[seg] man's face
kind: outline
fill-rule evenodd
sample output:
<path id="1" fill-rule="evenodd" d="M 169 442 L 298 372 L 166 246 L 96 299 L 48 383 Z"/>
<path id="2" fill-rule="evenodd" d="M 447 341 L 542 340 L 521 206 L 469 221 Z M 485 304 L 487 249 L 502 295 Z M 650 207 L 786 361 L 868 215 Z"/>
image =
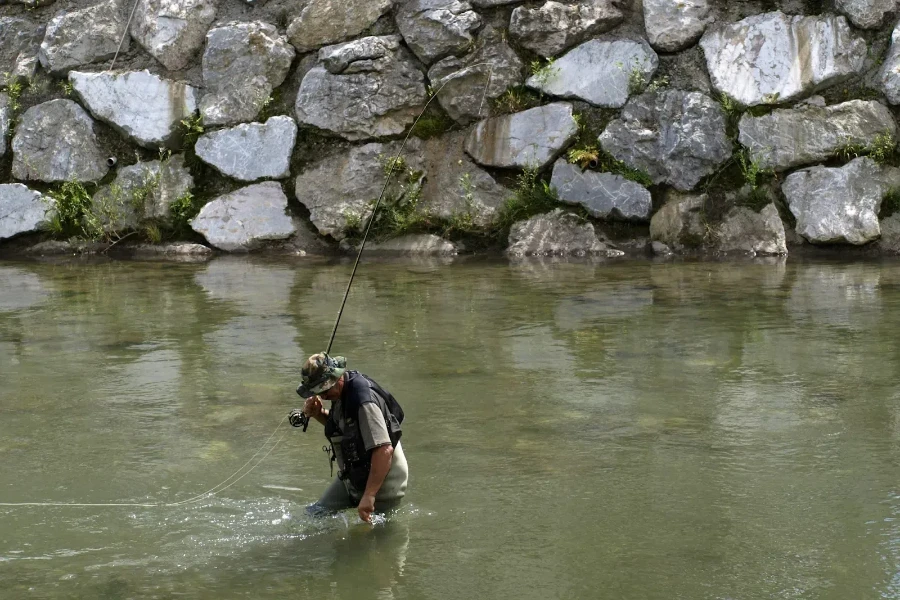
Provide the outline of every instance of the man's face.
<path id="1" fill-rule="evenodd" d="M 324 400 L 334 401 L 340 399 L 341 392 L 342 386 L 342 378 L 336 384 L 318 396 Z"/>

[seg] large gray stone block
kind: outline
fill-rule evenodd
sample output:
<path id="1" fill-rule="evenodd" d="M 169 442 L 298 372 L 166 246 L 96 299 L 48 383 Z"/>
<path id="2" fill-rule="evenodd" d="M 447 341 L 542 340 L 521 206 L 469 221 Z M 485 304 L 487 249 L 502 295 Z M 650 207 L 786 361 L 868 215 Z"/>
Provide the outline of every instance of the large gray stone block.
<path id="1" fill-rule="evenodd" d="M 307 52 L 327 45 L 339 43 L 359 35 L 371 26 L 394 5 L 393 0 L 371 0 L 361 1 L 339 0 L 309 0 L 291 21 L 287 29 L 288 38 L 298 52 Z"/>
<path id="2" fill-rule="evenodd" d="M 287 214 L 287 199 L 280 185 L 275 182 L 264 182 L 244 187 L 219 197 L 205 205 L 191 223 L 191 227 L 206 238 L 209 243 L 222 250 L 229 252 L 245 252 L 259 248 L 266 241 L 287 239 L 296 233 L 296 228 L 292 218 Z"/>
<path id="3" fill-rule="evenodd" d="M 898 6 L 897 0 L 836 0 L 836 8 L 847 16 L 855 26 L 865 29 L 875 29 L 879 28 L 883 25 L 886 15 L 897 10 Z"/>
<path id="4" fill-rule="evenodd" d="M 542 168 L 555 160 L 577 135 L 578 128 L 573 118 L 572 107 L 567 103 L 555 103 L 508 115 L 488 119 L 477 124 L 470 133 L 466 142 L 466 152 L 478 163 L 485 166 L 504 168 Z"/>
<path id="5" fill-rule="evenodd" d="M 34 76 L 37 64 L 40 45 L 45 33 L 44 27 L 37 24 L 28 19 L 17 17 L 0 17 L 0 86 L 7 86 L 9 78 L 20 78 L 29 79 Z"/>
<path id="6" fill-rule="evenodd" d="M 254 120 L 268 101 L 273 90 L 283 82 L 287 75 L 295 54 L 294 49 L 272 24 L 260 22 L 229 23 L 211 30 L 206 36 L 206 48 L 202 61 L 203 78 L 206 92 L 200 102 L 200 110 L 205 125 L 230 125 Z"/>
<path id="7" fill-rule="evenodd" d="M 289 165 L 297 134 L 297 127 L 292 118 L 285 116 L 274 116 L 264 123 L 243 124 L 232 128 L 217 130 L 200 136 L 195 146 L 195 152 L 199 158 L 227 176 L 243 181 L 253 181 L 266 178 L 278 179 L 287 177 L 290 172 Z"/>
<path id="8" fill-rule="evenodd" d="M 767 115 L 757 117 L 747 114 L 741 119 L 739 142 L 750 150 L 751 155 L 762 167 L 780 170 L 827 160 L 843 147 L 851 145 L 869 146 L 879 135 L 897 136 L 897 125 L 889 109 L 880 103 L 873 101 L 852 100 L 848 102 L 827 107 L 807 106 L 792 109 L 776 110 Z"/>
<path id="9" fill-rule="evenodd" d="M 135 41 L 169 70 L 182 70 L 189 66 L 202 46 L 208 31 L 216 16 L 218 3 L 214 0 L 138 0 L 130 32 Z"/>
<path id="10" fill-rule="evenodd" d="M 509 235 L 507 253 L 512 256 L 568 256 L 604 255 L 609 257 L 622 256 L 622 252 L 612 249 L 599 239 L 591 223 L 584 222 L 578 217 L 561 209 L 557 209 L 552 212 L 536 216 L 513 225 Z"/>
<path id="11" fill-rule="evenodd" d="M 732 144 L 727 136 L 725 116 L 719 104 L 711 98 L 698 92 L 685 92 L 678 89 L 646 93 L 631 99 L 622 112 L 620 118 L 611 122 L 599 138 L 603 148 L 630 167 L 647 172 L 654 183 L 666 183 L 684 191 L 692 189 L 706 176 L 716 171 L 732 154 Z"/>
<path id="12" fill-rule="evenodd" d="M 736 207 L 729 211 L 716 231 L 717 249 L 722 252 L 733 252 L 751 255 L 787 255 L 786 236 L 784 226 L 775 204 L 768 204 L 760 212 L 756 212 L 746 207 Z"/>
<path id="13" fill-rule="evenodd" d="M 14 178 L 21 180 L 38 180 L 46 182 L 77 181 L 97 181 L 108 173 L 106 158 L 99 145 L 94 129 L 94 121 L 78 104 L 70 100 L 58 99 L 31 107 L 23 114 L 17 127 L 12 142 L 13 158 L 12 173 Z"/>
<path id="14" fill-rule="evenodd" d="M 297 199 L 309 210 L 311 221 L 321 235 L 328 235 L 337 240 L 345 239 L 349 225 L 355 221 L 364 224 L 370 217 L 373 205 L 384 188 L 387 169 L 400 148 L 400 142 L 387 143 L 371 143 L 351 149 L 348 153 L 325 159 L 313 165 L 298 176 L 295 181 Z M 408 171 L 419 172 L 425 171 L 422 159 L 423 149 L 420 141 L 414 138 L 409 141 L 403 156 L 407 168 L 406 172 L 395 170 L 385 194 L 387 198 L 402 199 L 411 191 L 411 187 L 419 188 L 418 181 L 410 187 Z"/>
<path id="15" fill-rule="evenodd" d="M 52 201 L 36 191 L 32 190 L 21 184 L 0 184 L 0 241 L 20 234 L 38 231 L 46 225 L 52 208 Z"/>
<path id="16" fill-rule="evenodd" d="M 550 185 L 557 190 L 560 201 L 583 206 L 592 216 L 600 218 L 639 221 L 649 221 L 652 208 L 652 196 L 646 188 L 617 174 L 586 171 L 560 158 L 554 166 Z"/>
<path id="17" fill-rule="evenodd" d="M 95 117 L 107 123 L 128 139 L 147 148 L 171 147 L 180 142 L 180 121 L 193 115 L 197 108 L 197 89 L 183 83 L 166 80 L 145 70 L 116 74 L 106 72 L 92 73 L 70 72 L 69 79 L 77 96 Z"/>
<path id="18" fill-rule="evenodd" d="M 709 0 L 643 0 L 644 23 L 650 44 L 655 48 L 663 52 L 676 52 L 684 49 L 694 44 L 704 32 L 708 24 L 712 22 Z"/>
<path id="19" fill-rule="evenodd" d="M 795 172 L 787 177 L 782 186 L 789 207 L 797 220 L 796 231 L 808 241 L 821 244 L 842 243 L 861 245 L 877 239 L 881 234 L 878 217 L 883 198 L 890 189 L 900 185 L 900 169 L 880 166 L 868 157 L 861 157 L 840 168 L 830 168 L 819 166 Z"/>
<path id="20" fill-rule="evenodd" d="M 465 54 L 474 44 L 473 32 L 482 26 L 483 21 L 468 2 L 457 0 L 408 0 L 401 4 L 397 12 L 396 21 L 401 34 L 409 47 L 419 59 L 428 64 L 447 56 Z"/>
<path id="21" fill-rule="evenodd" d="M 125 20 L 121 15 L 119 3 L 115 0 L 110 0 L 79 10 L 59 12 L 47 25 L 45 35 L 40 47 L 39 58 L 43 67 L 52 74 L 61 75 L 72 69 L 95 62 L 113 58 L 121 44 L 121 52 L 127 52 L 129 48 L 130 36 L 126 35 Z"/>
<path id="22" fill-rule="evenodd" d="M 428 74 L 432 89 L 437 93 L 437 100 L 450 117 L 464 125 L 490 115 L 491 101 L 501 96 L 511 87 L 519 85 L 523 82 L 524 65 L 516 53 L 505 40 L 503 34 L 490 26 L 486 26 L 478 35 L 474 51 L 463 57 L 451 56 L 437 62 L 429 69 Z"/>
<path id="23" fill-rule="evenodd" d="M 658 66 L 658 57 L 645 41 L 611 40 L 591 40 L 576 47 L 547 67 L 544 72 L 532 76 L 526 82 L 528 86 L 549 95 L 572 99 L 580 99 L 601 107 L 620 108 L 626 103 L 631 93 L 631 86 L 637 73 L 644 84 L 651 80 Z"/>
<path id="24" fill-rule="evenodd" d="M 423 108 L 427 99 L 424 77 L 413 58 L 401 45 L 399 36 L 364 37 L 349 43 L 326 47 L 319 51 L 319 63 L 306 74 L 301 84 L 295 106 L 296 115 L 299 122 L 334 132 L 349 140 L 359 140 L 400 134 L 412 124 Z"/>
<path id="25" fill-rule="evenodd" d="M 509 30 L 510 36 L 523 47 L 545 57 L 552 57 L 592 36 L 611 30 L 623 21 L 623 13 L 613 0 L 578 0 L 572 3 L 565 3 L 549 0 L 539 7 L 517 7 L 512 14 Z"/>
<path id="26" fill-rule="evenodd" d="M 721 23 L 709 27 L 700 42 L 705 54 L 712 83 L 716 90 L 747 106 L 787 102 L 839 82 L 862 71 L 867 53 L 866 41 L 855 35 L 844 17 L 831 15 L 811 16 L 790 16 L 778 11 L 749 17 L 735 23 Z"/>
<path id="27" fill-rule="evenodd" d="M 100 188 L 94 195 L 93 202 L 95 209 L 100 211 L 99 215 L 104 221 L 105 228 L 111 231 L 133 230 L 143 223 L 151 220 L 167 224 L 171 223 L 171 204 L 191 191 L 193 187 L 193 178 L 184 164 L 183 155 L 174 155 L 163 161 L 157 160 L 137 163 L 119 169 L 113 182 Z"/>
<path id="28" fill-rule="evenodd" d="M 890 104 L 895 105 L 900 104 L 900 22 L 892 32 L 891 44 L 887 55 L 877 77 L 878 81 Z"/>

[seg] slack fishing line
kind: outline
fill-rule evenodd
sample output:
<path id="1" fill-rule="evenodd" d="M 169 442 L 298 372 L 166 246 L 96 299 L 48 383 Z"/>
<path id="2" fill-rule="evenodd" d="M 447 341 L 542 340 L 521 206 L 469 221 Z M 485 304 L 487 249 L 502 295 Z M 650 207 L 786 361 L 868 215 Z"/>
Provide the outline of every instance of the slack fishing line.
<path id="1" fill-rule="evenodd" d="M 287 419 L 285 415 L 269 437 L 251 458 L 230 476 L 223 481 L 207 491 L 182 501 L 167 503 L 82 503 L 60 502 L 22 502 L 18 503 L 0 502 L 0 507 L 124 507 L 147 508 L 169 508 L 183 506 L 195 503 L 211 498 L 233 486 L 257 468 L 275 449 L 288 433 L 283 433 L 263 456 L 245 472 L 241 473 L 266 447 Z M 487 91 L 492 79 L 493 64 L 486 62 L 470 65 L 451 74 L 440 87 L 430 97 L 410 128 L 397 153 L 392 160 L 383 187 L 370 216 L 359 248 L 327 348 L 326 354 L 330 354 L 352 286 L 369 233 L 395 170 L 416 125 L 442 90 L 462 72 L 483 66 L 488 66 L 488 75 L 477 114 L 482 112 Z"/>

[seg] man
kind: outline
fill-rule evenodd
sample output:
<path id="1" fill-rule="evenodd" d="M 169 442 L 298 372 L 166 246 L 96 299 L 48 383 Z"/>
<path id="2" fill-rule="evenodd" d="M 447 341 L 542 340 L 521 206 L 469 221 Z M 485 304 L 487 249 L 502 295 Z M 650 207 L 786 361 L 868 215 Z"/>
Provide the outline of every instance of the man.
<path id="1" fill-rule="evenodd" d="M 338 466 L 338 475 L 312 509 L 334 511 L 356 507 L 362 521 L 369 522 L 374 511 L 383 512 L 397 506 L 405 494 L 408 480 L 408 465 L 399 442 L 403 413 L 393 396 L 364 374 L 346 370 L 346 358 L 319 353 L 309 357 L 301 371 L 302 381 L 297 391 L 306 401 L 301 413 L 323 424 L 330 446 L 325 448 Z M 331 401 L 331 409 L 325 409 L 321 400 Z M 295 424 L 297 413 L 296 409 L 292 414 L 291 423 Z"/>

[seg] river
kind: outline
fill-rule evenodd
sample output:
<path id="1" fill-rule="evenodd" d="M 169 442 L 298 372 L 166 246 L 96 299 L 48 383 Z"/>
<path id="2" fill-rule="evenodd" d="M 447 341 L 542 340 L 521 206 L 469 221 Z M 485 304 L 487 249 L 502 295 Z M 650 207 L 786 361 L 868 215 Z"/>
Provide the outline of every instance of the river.
<path id="1" fill-rule="evenodd" d="M 389 261 L 363 264 L 333 350 L 392 390 L 405 408 L 404 445 L 411 469 L 409 500 L 401 510 L 373 527 L 359 523 L 354 511 L 318 520 L 303 511 L 330 481 L 320 426 L 305 433 L 278 423 L 300 400 L 295 393 L 302 358 L 325 347 L 349 272 L 348 262 L 225 258 L 202 264 L 127 262 L 0 262 L 0 502 L 172 503 L 193 498 L 228 478 L 255 455 L 261 464 L 218 495 L 178 506 L 120 507 L 0 506 L 0 597 L 4 599 L 447 599 L 451 598 L 580 599 L 899 598 L 900 587 L 900 262 L 703 262 Z"/>

